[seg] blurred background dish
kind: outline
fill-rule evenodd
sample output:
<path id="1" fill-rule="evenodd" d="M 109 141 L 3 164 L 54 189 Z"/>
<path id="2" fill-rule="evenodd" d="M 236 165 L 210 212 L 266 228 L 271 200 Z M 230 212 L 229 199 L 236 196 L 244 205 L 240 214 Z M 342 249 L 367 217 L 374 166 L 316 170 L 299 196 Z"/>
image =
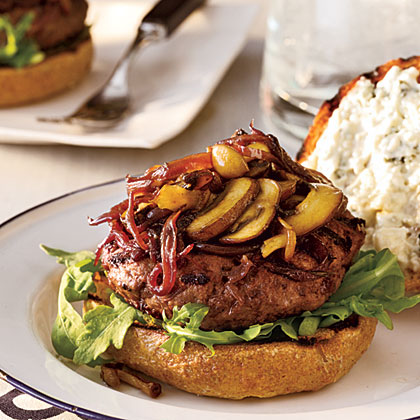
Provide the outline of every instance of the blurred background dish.
<path id="1" fill-rule="evenodd" d="M 130 75 L 131 95 L 133 99 L 132 114 L 115 129 L 96 132 L 90 132 L 76 126 L 41 122 L 37 121 L 37 117 L 60 117 L 70 114 L 105 82 L 116 62 L 132 40 L 142 16 L 148 11 L 154 2 L 127 0 L 116 2 L 109 0 L 92 0 L 89 5 L 88 22 L 92 23 L 92 35 L 95 47 L 95 58 L 91 74 L 78 87 L 44 102 L 19 108 L 0 110 L 0 141 L 11 143 L 33 143 L 37 144 L 54 143 L 87 146 L 155 148 L 183 130 L 200 111 L 243 46 L 258 9 L 256 2 L 209 0 L 204 7 L 194 13 L 170 39 L 147 49 L 139 54 L 131 69 Z"/>
<path id="2" fill-rule="evenodd" d="M 85 0 L 12 0 L 0 2 L 0 82 L 1 88 L 0 107 L 7 107 L 21 105 L 42 100 L 73 87 L 83 79 L 90 70 L 93 52 L 93 48 L 89 28 L 85 23 L 88 5 Z"/>

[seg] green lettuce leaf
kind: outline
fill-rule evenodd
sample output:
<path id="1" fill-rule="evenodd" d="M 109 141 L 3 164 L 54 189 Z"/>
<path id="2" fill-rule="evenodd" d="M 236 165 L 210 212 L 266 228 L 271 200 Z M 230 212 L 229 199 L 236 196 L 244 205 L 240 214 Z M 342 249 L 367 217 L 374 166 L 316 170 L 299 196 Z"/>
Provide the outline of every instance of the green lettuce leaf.
<path id="1" fill-rule="evenodd" d="M 168 351 L 176 354 L 183 350 L 186 341 L 195 341 L 205 345 L 214 353 L 214 344 L 225 344 L 245 341 L 266 339 L 272 335 L 275 329 L 279 329 L 282 335 L 296 340 L 300 336 L 309 336 L 315 334 L 318 328 L 327 327 L 344 320 L 354 313 L 363 316 L 376 318 L 389 329 L 393 328 L 392 321 L 387 311 L 398 312 L 413 307 L 420 302 L 420 295 L 409 297 L 405 297 L 404 277 L 395 257 L 387 248 L 377 253 L 373 250 L 360 252 L 354 263 L 347 272 L 339 289 L 326 303 L 316 310 L 303 312 L 300 316 L 291 317 L 262 325 L 256 325 L 248 328 L 241 335 L 231 331 L 216 332 L 212 331 L 203 331 L 198 327 L 209 309 L 203 305 L 193 304 L 185 305 L 180 311 L 176 310 L 171 320 L 164 318 L 163 327 L 171 338 L 161 346 Z"/>
<path id="2" fill-rule="evenodd" d="M 82 318 L 74 308 L 71 303 L 87 299 L 89 292 L 95 292 L 96 288 L 93 281 L 93 275 L 99 269 L 94 264 L 94 254 L 89 251 L 83 251 L 71 253 L 41 245 L 41 249 L 49 255 L 57 257 L 57 261 L 67 267 L 62 276 L 58 296 L 58 307 L 57 316 L 52 331 L 52 343 L 57 353 L 72 360 L 75 352 L 78 347 L 77 340 L 79 336 L 84 332 L 85 328 Z"/>
<path id="3" fill-rule="evenodd" d="M 75 265 L 67 268 L 63 275 L 59 289 L 57 317 L 53 326 L 52 335 L 52 344 L 57 352 L 65 357 L 72 359 L 78 346 L 77 339 L 83 332 L 85 328 L 81 317 L 77 311 L 73 308 L 71 302 L 83 300 L 88 297 L 88 293 L 97 290 L 92 279 L 93 273 L 84 269 L 91 266 L 91 261 L 85 260 Z"/>
<path id="4" fill-rule="evenodd" d="M 6 44 L 0 47 L 0 64 L 11 67 L 20 68 L 31 64 L 35 64 L 40 62 L 44 59 L 45 55 L 39 48 L 35 41 L 25 36 L 32 24 L 34 17 L 34 13 L 30 12 L 22 17 L 14 26 L 6 15 L 0 16 L 0 31 L 4 31 L 6 38 Z"/>
<path id="5" fill-rule="evenodd" d="M 74 252 L 69 252 L 58 249 L 48 247 L 48 246 L 41 244 L 40 247 L 47 255 L 51 256 L 56 257 L 59 264 L 63 264 L 67 267 L 70 267 L 80 262 L 85 260 L 89 260 L 94 261 L 96 255 L 91 251 L 85 250 Z M 98 265 L 95 271 L 102 271 L 101 265 Z"/>
<path id="6" fill-rule="evenodd" d="M 117 298 L 115 294 L 111 294 L 110 299 L 112 306 L 100 305 L 85 314 L 83 320 L 85 324 L 85 330 L 78 336 L 77 341 L 78 346 L 73 359 L 76 364 L 86 364 L 98 358 L 112 344 L 119 350 L 122 346 L 125 335 L 128 329 L 136 319 L 136 309 Z"/>

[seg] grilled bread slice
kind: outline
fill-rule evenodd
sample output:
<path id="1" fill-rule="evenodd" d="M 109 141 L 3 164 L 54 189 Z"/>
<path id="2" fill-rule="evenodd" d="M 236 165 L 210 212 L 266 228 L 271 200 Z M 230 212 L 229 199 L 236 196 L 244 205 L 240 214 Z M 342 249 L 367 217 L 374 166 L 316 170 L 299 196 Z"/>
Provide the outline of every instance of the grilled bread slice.
<path id="1" fill-rule="evenodd" d="M 336 96 L 322 105 L 297 156 L 297 160 L 305 166 L 315 169 L 322 168 L 323 173 L 342 189 L 349 199 L 349 208 L 354 214 L 367 220 L 367 232 L 366 245 L 378 248 L 389 247 L 397 256 L 406 278 L 406 291 L 410 294 L 420 291 L 420 276 L 419 219 L 420 191 L 415 177 L 420 174 L 420 155 L 418 151 L 420 134 L 417 122 L 420 118 L 420 83 L 420 55 L 405 59 L 401 58 L 389 61 L 369 73 L 362 74 L 341 87 Z M 362 85 L 366 86 L 365 94 L 360 95 Z"/>
<path id="2" fill-rule="evenodd" d="M 290 341 L 280 342 L 229 344 L 215 346 L 215 353 L 212 357 L 210 351 L 197 342 L 188 342 L 182 352 L 178 355 L 167 352 L 160 347 L 168 338 L 163 331 L 134 326 L 129 328 L 122 349 L 109 348 L 108 352 L 113 359 L 159 380 L 191 393 L 229 399 L 242 399 L 248 397 L 264 398 L 304 391 L 315 391 L 337 381 L 347 373 L 369 347 L 375 332 L 377 320 L 373 318 L 356 317 L 353 325 L 347 325 L 340 329 L 321 329 L 312 337 L 308 337 L 307 341 L 295 342 Z"/>
<path id="3" fill-rule="evenodd" d="M 369 79 L 375 85 L 384 78 L 387 73 L 393 66 L 397 66 L 402 69 L 414 67 L 420 70 L 420 56 L 414 56 L 406 59 L 400 58 L 392 60 L 376 68 L 374 71 L 360 75 L 341 87 L 336 95 L 331 99 L 324 102 L 314 119 L 313 123 L 309 130 L 308 134 L 304 141 L 302 146 L 298 153 L 297 158 L 298 162 L 304 163 L 315 149 L 318 139 L 320 138 L 327 126 L 329 119 L 333 115 L 334 110 L 338 108 L 342 100 L 354 87 L 361 78 Z"/>

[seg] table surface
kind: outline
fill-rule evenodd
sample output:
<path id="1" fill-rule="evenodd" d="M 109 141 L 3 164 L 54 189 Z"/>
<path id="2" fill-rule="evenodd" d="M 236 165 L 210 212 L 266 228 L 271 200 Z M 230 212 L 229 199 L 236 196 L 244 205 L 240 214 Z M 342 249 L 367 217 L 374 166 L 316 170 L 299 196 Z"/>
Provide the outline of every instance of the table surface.
<path id="1" fill-rule="evenodd" d="M 186 130 L 160 147 L 154 150 L 136 149 L 88 148 L 56 145 L 0 145 L 0 223 L 29 208 L 50 199 L 80 188 L 124 177 L 128 174 L 139 174 L 152 165 L 204 150 L 206 146 L 231 135 L 236 128 L 247 128 L 251 119 L 255 119 L 255 126 L 278 136 L 289 152 L 294 153 L 298 147 L 288 134 L 276 131 L 264 117 L 259 105 L 259 83 L 263 53 L 267 1 L 258 1 L 261 6 L 255 22 L 250 31 L 247 42 L 242 50 L 203 109 Z"/>

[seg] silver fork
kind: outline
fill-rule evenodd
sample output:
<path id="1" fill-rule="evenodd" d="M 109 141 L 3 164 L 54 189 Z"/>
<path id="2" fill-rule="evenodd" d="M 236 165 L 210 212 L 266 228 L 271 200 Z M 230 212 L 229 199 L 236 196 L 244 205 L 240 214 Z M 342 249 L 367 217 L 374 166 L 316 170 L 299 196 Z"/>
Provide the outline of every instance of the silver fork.
<path id="1" fill-rule="evenodd" d="M 56 118 L 39 117 L 38 121 L 44 122 L 77 124 L 90 129 L 104 129 L 114 127 L 127 115 L 130 109 L 130 99 L 128 77 L 128 72 L 132 61 L 138 50 L 147 46 L 152 42 L 157 42 L 170 36 L 175 29 L 197 8 L 206 0 L 160 0 L 144 18 L 139 27 L 135 38 L 118 62 L 105 84 L 74 112 L 70 115 Z"/>

